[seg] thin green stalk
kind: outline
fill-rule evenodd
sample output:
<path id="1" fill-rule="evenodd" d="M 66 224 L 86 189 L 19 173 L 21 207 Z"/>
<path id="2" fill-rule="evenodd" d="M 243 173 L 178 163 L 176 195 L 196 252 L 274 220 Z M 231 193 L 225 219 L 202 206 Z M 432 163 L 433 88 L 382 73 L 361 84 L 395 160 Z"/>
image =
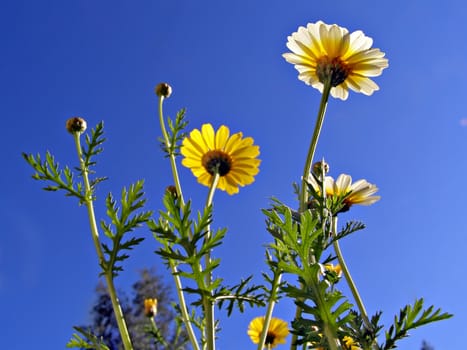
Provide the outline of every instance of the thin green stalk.
<path id="1" fill-rule="evenodd" d="M 203 303 L 205 315 L 206 329 L 206 344 L 208 350 L 215 350 L 216 345 L 215 342 L 215 330 L 214 307 L 214 302 L 211 295 L 209 296 L 203 296 Z M 212 205 L 213 200 L 215 191 L 217 187 L 220 177 L 219 173 L 215 172 L 211 184 L 206 202 L 206 208 Z M 210 286 L 212 283 L 212 272 L 209 272 L 206 277 L 206 281 L 205 282 L 206 286 Z M 207 269 L 211 264 L 211 255 L 209 251 L 206 256 L 206 264 Z M 211 236 L 210 224 L 207 228 L 206 240 L 210 240 Z"/>
<path id="2" fill-rule="evenodd" d="M 173 177 L 174 183 L 177 191 L 177 195 L 179 196 L 182 209 L 185 205 L 177 168 L 174 153 L 170 151 L 169 156 Z M 164 97 L 160 95 L 159 100 L 159 120 L 164 140 L 167 150 L 170 150 L 171 145 L 165 125 L 163 114 L 163 105 Z"/>
<path id="3" fill-rule="evenodd" d="M 185 325 L 187 333 L 194 350 L 199 350 L 199 344 L 191 323 L 183 291 L 181 279 L 178 273 L 178 269 L 173 261 L 169 258 L 169 263 L 174 280 L 179 301 L 179 304 L 183 321 Z M 173 176 L 174 182 L 182 210 L 185 205 L 182 191 L 175 159 L 175 155 L 170 151 L 169 157 Z M 163 105 L 164 97 L 160 95 L 158 107 L 159 115 L 159 120 L 166 148 L 169 150 L 171 146 L 167 131 L 165 125 L 163 114 Z M 188 233 L 191 238 L 191 232 L 188 232 Z"/>
<path id="4" fill-rule="evenodd" d="M 371 328 L 371 324 L 369 320 L 368 315 L 362 300 L 355 284 L 352 278 L 348 268 L 345 262 L 344 258 L 337 239 L 333 240 L 333 246 L 336 254 L 343 273 L 357 305 L 365 325 L 369 329 Z M 337 232 L 337 216 L 334 216 L 332 220 L 332 233 L 334 236 Z"/>
<path id="5" fill-rule="evenodd" d="M 150 317 L 150 321 L 151 323 L 152 329 L 156 337 L 157 342 L 164 346 L 164 347 L 168 348 L 169 345 L 162 335 L 160 331 L 155 322 L 155 321 L 154 317 Z"/>
<path id="6" fill-rule="evenodd" d="M 188 312 L 182 286 L 181 280 L 179 275 L 178 270 L 174 263 L 172 259 L 168 259 L 169 263 L 174 280 L 179 301 L 179 306 L 181 311 L 182 319 L 185 325 L 187 333 L 194 350 L 200 350 L 198 341 L 193 329 Z"/>
<path id="7" fill-rule="evenodd" d="M 312 167 L 314 155 L 324 120 L 326 109 L 330 91 L 332 87 L 331 84 L 331 75 L 328 80 L 324 84 L 322 96 L 314 130 L 310 144 L 309 149 L 306 160 L 302 178 L 302 185 L 300 199 L 300 212 L 306 211 L 307 206 L 308 197 L 307 180 L 309 175 Z"/>
<path id="8" fill-rule="evenodd" d="M 278 289 L 281 281 L 282 274 L 279 270 L 274 271 L 274 276 L 272 285 L 272 289 L 268 306 L 263 324 L 263 328 L 257 350 L 263 350 L 269 327 L 272 317 L 273 310 L 276 302 L 277 294 Z M 267 346 L 270 348 L 270 345 Z"/>
<path id="9" fill-rule="evenodd" d="M 307 180 L 311 170 L 318 141 L 324 120 L 328 100 L 331 88 L 331 75 L 324 84 L 323 91 L 315 125 L 306 160 L 302 177 L 302 182 L 299 201 L 299 212 L 303 212 L 307 209 L 308 193 Z M 297 334 L 292 335 L 291 350 L 296 350 L 297 348 L 296 342 L 298 338 Z M 299 318 L 303 310 L 297 305 L 295 315 L 295 319 Z M 317 263 L 313 255 L 311 263 Z"/>
<path id="10" fill-rule="evenodd" d="M 93 195 L 88 176 L 88 170 L 84 162 L 80 141 L 80 133 L 78 132 L 73 133 L 73 134 L 78 155 L 85 188 L 85 204 L 87 208 L 91 231 L 100 266 L 104 261 L 104 255 L 100 243 L 99 236 L 93 205 Z M 126 324 L 121 306 L 119 302 L 113 280 L 112 271 L 105 272 L 105 277 L 109 294 L 122 341 L 125 350 L 132 350 L 133 348 L 128 330 Z"/>

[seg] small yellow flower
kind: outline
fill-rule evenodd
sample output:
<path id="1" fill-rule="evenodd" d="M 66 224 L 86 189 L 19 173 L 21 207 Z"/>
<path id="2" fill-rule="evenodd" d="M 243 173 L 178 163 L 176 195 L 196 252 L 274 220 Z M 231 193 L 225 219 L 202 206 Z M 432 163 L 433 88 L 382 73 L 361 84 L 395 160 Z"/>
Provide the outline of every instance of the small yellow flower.
<path id="1" fill-rule="evenodd" d="M 351 33 L 346 29 L 335 24 L 331 25 L 319 21 L 315 23 L 309 23 L 306 28 L 302 26 L 288 38 L 287 46 L 292 52 L 283 54 L 284 58 L 290 63 L 294 64 L 299 73 L 299 79 L 323 92 L 324 82 L 331 77 L 331 95 L 336 98 L 347 100 L 349 89 L 369 95 L 380 88 L 369 77 L 379 76 L 384 68 L 388 67 L 388 60 L 384 58 L 385 54 L 378 49 L 372 48 L 373 40 L 365 35 L 362 31 L 356 31 Z"/>
<path id="2" fill-rule="evenodd" d="M 217 187 L 231 195 L 239 192 L 239 186 L 244 186 L 254 182 L 254 177 L 259 171 L 260 160 L 256 158 L 259 154 L 259 146 L 253 145 L 254 141 L 252 137 L 242 138 L 243 134 L 241 132 L 231 135 L 229 129 L 223 125 L 215 132 L 211 124 L 204 124 L 200 130 L 195 129 L 182 142 L 181 152 L 184 157 L 182 164 L 191 170 L 200 183 L 209 187 L 212 182 L 214 174 L 217 172 L 220 176 L 219 182 Z"/>
<path id="3" fill-rule="evenodd" d="M 350 175 L 344 174 L 340 174 L 336 181 L 330 176 L 325 176 L 324 185 L 325 191 L 327 196 L 343 198 L 344 208 L 342 208 L 341 212 L 348 210 L 353 204 L 367 205 L 371 205 L 380 199 L 380 196 L 373 196 L 378 190 L 376 185 L 368 183 L 366 180 L 362 179 L 352 183 L 352 179 Z M 318 194 L 321 192 L 318 184 L 315 180 L 314 177 L 310 175 L 308 180 Z"/>
<path id="4" fill-rule="evenodd" d="M 287 322 L 278 318 L 272 318 L 268 329 L 266 338 L 265 345 L 273 348 L 280 344 L 286 344 L 286 338 L 289 333 Z M 250 322 L 248 330 L 248 334 L 250 338 L 254 344 L 258 344 L 260 340 L 264 325 L 264 316 L 262 317 L 258 317 L 254 319 Z"/>
<path id="5" fill-rule="evenodd" d="M 340 265 L 341 264 L 332 265 L 334 264 L 330 264 L 332 263 L 324 265 L 325 270 L 331 272 L 335 273 L 338 276 L 336 277 L 341 277 L 342 273 L 342 269 Z"/>
<path id="6" fill-rule="evenodd" d="M 361 350 L 361 349 L 358 345 L 358 343 L 353 340 L 354 339 L 348 336 L 344 336 L 343 341 L 343 349 L 346 350 Z"/>
<path id="7" fill-rule="evenodd" d="M 149 298 L 144 300 L 144 310 L 145 316 L 151 318 L 156 316 L 157 312 L 157 299 L 154 298 L 154 299 Z"/>

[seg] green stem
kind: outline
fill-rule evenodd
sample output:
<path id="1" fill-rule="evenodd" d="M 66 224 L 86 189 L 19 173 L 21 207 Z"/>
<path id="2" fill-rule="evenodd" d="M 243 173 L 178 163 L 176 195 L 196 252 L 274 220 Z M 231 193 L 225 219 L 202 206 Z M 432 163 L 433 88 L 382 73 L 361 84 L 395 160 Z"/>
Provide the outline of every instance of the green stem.
<path id="1" fill-rule="evenodd" d="M 273 310 L 276 302 L 278 288 L 281 282 L 282 274 L 277 268 L 274 272 L 274 276 L 272 285 L 272 289 L 267 310 L 266 313 L 263 325 L 263 328 L 257 350 L 263 350 L 269 327 L 272 317 Z M 269 344 L 268 347 L 269 349 Z"/>
<path id="2" fill-rule="evenodd" d="M 313 160 L 322 126 L 324 121 L 325 114 L 328 100 L 331 88 L 331 75 L 324 84 L 323 91 L 318 112 L 317 119 L 315 125 L 306 160 L 302 177 L 302 183 L 299 201 L 299 212 L 303 212 L 307 209 L 308 199 L 308 190 L 307 183 L 308 177 L 311 171 Z M 297 334 L 292 334 L 291 350 L 296 350 L 297 348 L 296 342 L 298 338 Z M 301 316 L 302 310 L 299 306 L 296 306 L 295 319 L 297 319 Z M 313 255 L 311 263 L 316 263 L 315 257 Z"/>
<path id="3" fill-rule="evenodd" d="M 208 350 L 215 350 L 215 330 L 214 307 L 214 302 L 211 294 L 208 296 L 203 296 L 203 303 L 205 315 L 206 329 L 206 344 Z M 212 205 L 213 200 L 215 191 L 217 187 L 220 177 L 219 173 L 217 171 L 213 176 L 206 203 L 206 208 Z M 206 260 L 205 265 L 209 272 L 206 277 L 205 283 L 207 287 L 211 286 L 212 282 L 212 269 L 210 268 L 211 262 L 211 252 L 207 252 L 205 260 Z M 207 230 L 206 241 L 209 241 L 211 237 L 211 232 L 210 225 L 208 225 Z"/>
<path id="4" fill-rule="evenodd" d="M 331 76 L 324 84 L 323 91 L 319 109 L 315 126 L 306 160 L 302 178 L 302 186 L 300 196 L 300 212 L 305 211 L 307 207 L 308 195 L 307 184 L 307 180 L 311 170 L 313 161 L 314 155 L 322 127 L 325 115 L 328 100 L 330 91 L 332 87 L 331 84 Z"/>
<path id="5" fill-rule="evenodd" d="M 336 254 L 343 273 L 357 305 L 365 325 L 369 329 L 371 329 L 371 324 L 369 320 L 368 315 L 362 300 L 355 284 L 352 278 L 348 268 L 345 261 L 337 239 L 333 240 L 333 246 Z M 331 227 L 332 234 L 334 238 L 337 232 L 337 216 L 334 216 L 332 220 L 332 229 Z"/>
<path id="6" fill-rule="evenodd" d="M 171 270 L 172 276 L 173 276 L 179 301 L 179 305 L 181 312 L 182 319 L 185 325 L 187 333 L 194 350 L 200 350 L 198 342 L 191 323 L 184 296 L 183 289 L 180 277 L 178 273 L 178 270 L 174 263 L 172 259 L 168 259 Z"/>
<path id="7" fill-rule="evenodd" d="M 172 171 L 174 183 L 177 191 L 177 194 L 180 199 L 181 208 L 183 209 L 185 205 L 177 168 L 175 158 L 175 154 L 171 149 L 172 145 L 171 145 L 167 131 L 165 125 L 163 114 L 163 105 L 164 97 L 160 95 L 159 100 L 159 120 L 166 148 L 168 152 Z"/>
<path id="8" fill-rule="evenodd" d="M 100 243 L 99 236 L 93 205 L 93 193 L 90 184 L 88 174 L 88 169 L 84 161 L 80 141 L 80 133 L 76 132 L 73 134 L 76 147 L 83 179 L 85 188 L 85 204 L 87 208 L 90 226 L 93 240 L 97 253 L 100 267 L 104 262 L 104 255 Z M 119 302 L 113 280 L 112 271 L 108 271 L 104 274 L 106 281 L 109 294 L 122 341 L 125 350 L 132 350 L 133 348 L 128 330 L 126 324 L 121 306 Z"/>
<path id="9" fill-rule="evenodd" d="M 174 280 L 177 292 L 181 314 L 189 338 L 194 350 L 199 350 L 199 344 L 193 329 L 185 299 L 181 279 L 178 273 L 178 270 L 173 260 L 169 259 L 169 263 Z M 159 115 L 159 120 L 166 148 L 169 152 L 169 156 L 174 182 L 179 200 L 182 211 L 185 205 L 175 159 L 174 153 L 169 151 L 172 145 L 170 143 L 169 137 L 166 129 L 163 114 L 163 105 L 164 97 L 160 95 L 158 107 Z M 191 238 L 191 232 L 188 232 L 188 233 Z"/>
<path id="10" fill-rule="evenodd" d="M 154 317 L 150 317 L 150 320 L 153 332 L 158 343 L 162 344 L 165 348 L 168 348 L 169 344 L 167 342 L 164 338 L 156 324 L 155 321 Z"/>

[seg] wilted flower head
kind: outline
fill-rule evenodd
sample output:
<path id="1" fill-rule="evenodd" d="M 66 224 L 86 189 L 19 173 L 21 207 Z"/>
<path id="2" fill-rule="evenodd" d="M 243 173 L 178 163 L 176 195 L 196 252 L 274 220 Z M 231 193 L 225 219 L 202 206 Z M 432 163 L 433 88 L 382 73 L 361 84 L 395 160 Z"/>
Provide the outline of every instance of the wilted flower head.
<path id="1" fill-rule="evenodd" d="M 145 316 L 151 318 L 156 316 L 157 312 L 157 303 L 158 303 L 157 299 L 153 298 L 149 298 L 144 300 L 144 310 Z"/>
<path id="2" fill-rule="evenodd" d="M 270 346 L 272 348 L 276 347 L 279 344 L 286 344 L 286 338 L 289 333 L 287 322 L 278 318 L 272 317 L 267 333 L 265 344 L 266 346 Z M 248 330 L 248 334 L 250 338 L 254 344 L 259 344 L 264 325 L 265 318 L 264 317 L 258 317 L 254 319 L 250 322 Z"/>
<path id="3" fill-rule="evenodd" d="M 330 92 L 332 96 L 343 100 L 347 99 L 349 89 L 369 95 L 380 88 L 368 77 L 379 76 L 388 65 L 388 60 L 384 58 L 385 54 L 378 49 L 372 48 L 373 40 L 365 35 L 362 31 L 356 31 L 351 33 L 346 29 L 335 24 L 331 25 L 319 21 L 315 23 L 309 23 L 306 28 L 302 26 L 288 38 L 287 47 L 293 52 L 283 54 L 284 58 L 290 63 L 294 64 L 299 73 L 299 79 L 323 92 L 324 82 L 330 78 L 332 88 Z"/>
<path id="4" fill-rule="evenodd" d="M 76 133 L 82 133 L 86 130 L 87 126 L 86 122 L 83 118 L 79 117 L 73 117 L 69 119 L 68 119 L 66 123 L 66 127 L 67 131 L 73 134 Z"/>
<path id="5" fill-rule="evenodd" d="M 182 164 L 191 170 L 200 183 L 207 186 L 211 186 L 213 177 L 217 172 L 220 177 L 217 188 L 225 191 L 229 194 L 236 194 L 239 190 L 239 186 L 244 186 L 254 182 L 254 177 L 259 171 L 260 160 L 256 158 L 259 154 L 259 147 L 253 144 L 254 140 L 250 137 L 244 138 L 241 132 L 231 135 L 228 127 L 223 125 L 215 132 L 211 124 L 204 124 L 200 130 L 195 129 L 182 142 L 181 152 L 184 157 Z"/>
<path id="6" fill-rule="evenodd" d="M 352 179 L 350 175 L 344 174 L 340 174 L 336 181 L 330 176 L 326 176 L 324 182 L 324 186 L 327 197 L 342 199 L 344 206 L 340 211 L 341 212 L 347 211 L 353 204 L 367 205 L 371 205 L 380 199 L 380 196 L 373 195 L 378 191 L 376 185 L 368 183 L 366 180 L 362 179 L 352 183 Z M 316 193 L 321 193 L 321 188 L 312 175 L 310 175 L 307 182 L 312 186 Z"/>

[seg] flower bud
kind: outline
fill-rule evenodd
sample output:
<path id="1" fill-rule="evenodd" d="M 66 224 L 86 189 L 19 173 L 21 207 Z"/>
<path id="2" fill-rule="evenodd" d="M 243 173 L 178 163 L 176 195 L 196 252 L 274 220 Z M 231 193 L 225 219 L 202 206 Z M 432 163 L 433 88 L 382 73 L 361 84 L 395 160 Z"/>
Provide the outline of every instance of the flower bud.
<path id="1" fill-rule="evenodd" d="M 324 175 L 326 175 L 329 171 L 329 165 L 323 160 L 321 161 L 315 162 L 312 167 L 312 171 L 315 176 L 320 177 L 321 177 L 324 169 Z"/>
<path id="2" fill-rule="evenodd" d="M 178 193 L 176 187 L 172 185 L 168 186 L 167 186 L 165 190 L 166 193 L 171 195 L 174 199 L 177 199 L 178 197 Z"/>
<path id="3" fill-rule="evenodd" d="M 86 130 L 87 126 L 87 125 L 86 121 L 82 118 L 78 117 L 73 117 L 69 119 L 68 119 L 66 123 L 66 128 L 69 132 L 73 134 L 76 133 L 82 133 Z"/>
<path id="4" fill-rule="evenodd" d="M 144 312 L 146 317 L 152 318 L 156 316 L 157 312 L 157 299 L 154 298 L 154 299 L 149 298 L 144 300 Z"/>
<path id="5" fill-rule="evenodd" d="M 170 97 L 171 93 L 172 93 L 172 89 L 170 85 L 166 83 L 159 83 L 155 88 L 155 92 L 157 96 L 166 98 Z"/>

